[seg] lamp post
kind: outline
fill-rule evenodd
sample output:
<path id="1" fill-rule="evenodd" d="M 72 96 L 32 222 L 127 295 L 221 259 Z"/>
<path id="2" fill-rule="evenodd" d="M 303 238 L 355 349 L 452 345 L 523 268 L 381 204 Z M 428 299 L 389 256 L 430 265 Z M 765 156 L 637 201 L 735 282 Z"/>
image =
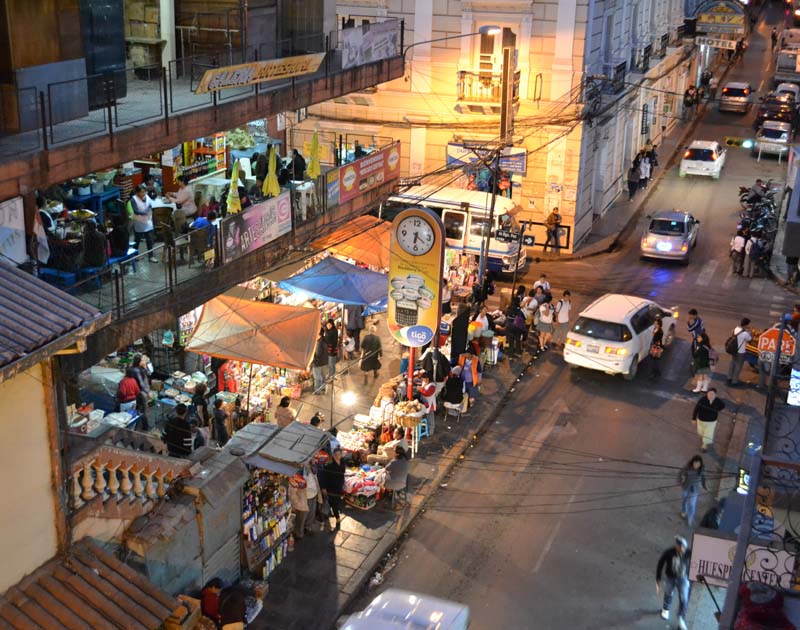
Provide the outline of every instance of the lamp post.
<path id="1" fill-rule="evenodd" d="M 407 52 L 412 48 L 419 45 L 470 37 L 478 35 L 492 35 L 492 36 L 500 34 L 503 30 L 498 26 L 490 25 L 480 27 L 477 32 L 447 36 L 419 42 L 416 42 L 408 46 L 403 50 L 402 55 L 405 64 Z"/>

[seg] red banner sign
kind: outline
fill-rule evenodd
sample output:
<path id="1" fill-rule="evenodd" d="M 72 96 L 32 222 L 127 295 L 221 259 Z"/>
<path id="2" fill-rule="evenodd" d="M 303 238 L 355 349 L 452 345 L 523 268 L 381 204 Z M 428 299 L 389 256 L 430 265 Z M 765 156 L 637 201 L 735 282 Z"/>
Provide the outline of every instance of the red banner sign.
<path id="1" fill-rule="evenodd" d="M 375 188 L 385 182 L 396 179 L 399 175 L 400 149 L 400 143 L 396 142 L 390 146 L 374 152 L 351 163 L 340 167 L 339 172 L 340 181 L 339 192 L 339 203 L 345 203 L 356 198 L 360 194 Z"/>

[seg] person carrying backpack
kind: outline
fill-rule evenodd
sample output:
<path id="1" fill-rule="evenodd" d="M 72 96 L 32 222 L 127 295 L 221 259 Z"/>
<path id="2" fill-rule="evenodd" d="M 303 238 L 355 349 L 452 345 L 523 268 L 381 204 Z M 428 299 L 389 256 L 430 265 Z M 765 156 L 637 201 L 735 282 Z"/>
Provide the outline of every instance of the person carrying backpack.
<path id="1" fill-rule="evenodd" d="M 728 383 L 734 386 L 738 385 L 741 370 L 746 358 L 746 344 L 753 339 L 752 330 L 750 327 L 750 319 L 745 317 L 740 321 L 740 325 L 734 328 L 732 335 L 726 340 L 725 347 L 726 353 L 732 356 L 728 371 Z"/>

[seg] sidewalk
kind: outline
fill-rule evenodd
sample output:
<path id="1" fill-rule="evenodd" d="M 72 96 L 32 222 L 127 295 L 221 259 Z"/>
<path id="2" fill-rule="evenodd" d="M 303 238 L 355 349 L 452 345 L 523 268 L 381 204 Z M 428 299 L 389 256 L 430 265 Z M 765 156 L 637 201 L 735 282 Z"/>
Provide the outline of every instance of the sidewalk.
<path id="1" fill-rule="evenodd" d="M 249 627 L 260 630 L 328 630 L 360 591 L 420 512 L 461 456 L 499 411 L 514 385 L 533 363 L 526 360 L 501 361 L 484 372 L 480 395 L 474 407 L 457 424 L 453 418 L 437 417 L 435 436 L 422 441 L 417 457 L 410 462 L 408 503 L 398 511 L 393 511 L 385 499 L 371 510 L 363 511 L 348 507 L 340 528 L 331 532 L 321 531 L 296 543 L 295 550 L 270 577 L 268 594 L 264 601 L 264 610 Z"/>
<path id="2" fill-rule="evenodd" d="M 786 261 L 786 257 L 782 254 L 786 223 L 785 219 L 786 213 L 781 209 L 781 217 L 773 246 L 773 252 L 770 261 L 769 269 L 770 275 L 777 285 L 794 294 L 800 294 L 800 288 L 785 284 L 789 271 Z M 788 205 L 790 195 L 785 195 L 783 200 Z"/>
<path id="3" fill-rule="evenodd" d="M 544 261 L 564 261 L 581 259 L 605 253 L 613 249 L 626 231 L 639 217 L 646 203 L 662 177 L 673 165 L 705 113 L 708 103 L 700 104 L 693 119 L 687 124 L 680 122 L 658 147 L 660 165 L 653 171 L 653 175 L 646 190 L 637 193 L 633 200 L 628 201 L 626 191 L 622 191 L 619 196 L 599 219 L 593 223 L 590 235 L 572 254 L 554 255 L 541 252 L 537 252 L 533 258 Z M 719 86 L 723 85 L 729 71 L 735 66 L 725 65 L 719 77 Z"/>

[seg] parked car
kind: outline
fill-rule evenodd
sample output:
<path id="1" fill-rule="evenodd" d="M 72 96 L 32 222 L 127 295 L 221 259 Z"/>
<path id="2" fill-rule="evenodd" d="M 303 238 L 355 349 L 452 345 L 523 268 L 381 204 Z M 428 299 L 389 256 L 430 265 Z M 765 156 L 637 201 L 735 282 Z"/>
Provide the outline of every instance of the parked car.
<path id="1" fill-rule="evenodd" d="M 776 121 L 767 120 L 757 132 L 754 144 L 751 152 L 754 157 L 761 155 L 772 155 L 780 157 L 788 157 L 792 135 L 792 127 L 789 123 Z"/>
<path id="2" fill-rule="evenodd" d="M 417 594 L 397 589 L 388 589 L 373 599 L 366 609 L 349 616 L 341 626 L 341 630 L 411 630 L 415 629 L 448 630 L 467 630 L 469 626 L 469 608 L 462 604 L 425 595 Z"/>
<path id="3" fill-rule="evenodd" d="M 696 246 L 700 221 L 694 218 L 690 213 L 676 210 L 658 212 L 651 216 L 648 224 L 641 238 L 640 253 L 643 258 L 654 258 L 668 260 L 676 260 L 688 263 L 692 249 Z"/>
<path id="4" fill-rule="evenodd" d="M 794 102 L 791 96 L 786 94 L 780 95 L 775 93 L 771 93 L 765 97 L 761 101 L 755 117 L 754 128 L 757 129 L 767 120 L 774 120 L 791 123 L 794 128 L 797 113 L 795 109 Z"/>
<path id="5" fill-rule="evenodd" d="M 694 175 L 709 176 L 715 179 L 719 179 L 727 153 L 717 141 L 705 141 L 695 140 L 687 147 L 679 167 L 679 176 Z"/>
<path id="6" fill-rule="evenodd" d="M 753 90 L 749 84 L 741 82 L 727 82 L 723 88 L 719 100 L 719 111 L 727 111 L 732 112 L 747 113 L 752 103 L 752 96 Z"/>
<path id="7" fill-rule="evenodd" d="M 778 84 L 775 89 L 775 92 L 780 95 L 785 95 L 790 97 L 793 101 L 796 108 L 800 106 L 800 86 L 794 83 L 783 82 Z"/>
<path id="8" fill-rule="evenodd" d="M 667 309 L 650 300 L 636 296 L 619 294 L 606 294 L 595 301 L 580 313 L 566 340 L 563 357 L 566 363 L 575 368 L 580 367 L 602 371 L 608 374 L 622 374 L 627 381 L 635 378 L 639 363 L 648 356 L 652 340 L 654 321 L 661 318 L 664 333 L 663 346 L 669 347 L 674 339 L 678 315 L 677 308 Z"/>

